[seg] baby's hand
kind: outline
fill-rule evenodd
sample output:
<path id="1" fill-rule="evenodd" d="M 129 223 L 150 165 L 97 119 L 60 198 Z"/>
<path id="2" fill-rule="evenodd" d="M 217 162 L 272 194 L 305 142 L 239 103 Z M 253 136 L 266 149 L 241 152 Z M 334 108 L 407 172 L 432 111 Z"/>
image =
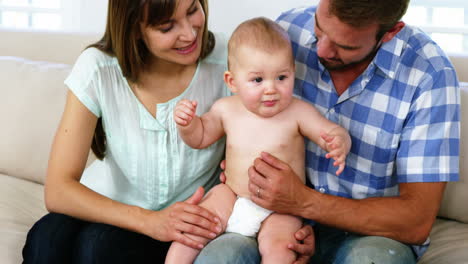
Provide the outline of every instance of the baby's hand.
<path id="1" fill-rule="evenodd" d="M 351 143 L 349 137 L 344 137 L 341 135 L 333 135 L 326 133 L 321 133 L 321 137 L 326 142 L 325 147 L 328 152 L 325 157 L 334 159 L 333 166 L 339 166 L 338 170 L 336 171 L 336 175 L 341 174 L 344 169 L 345 165 L 346 156 L 349 152 Z"/>
<path id="2" fill-rule="evenodd" d="M 176 106 L 174 112 L 174 119 L 177 125 L 184 126 L 188 126 L 194 118 L 197 105 L 197 101 L 191 101 L 186 99 L 182 99 L 184 100 L 179 101 Z"/>

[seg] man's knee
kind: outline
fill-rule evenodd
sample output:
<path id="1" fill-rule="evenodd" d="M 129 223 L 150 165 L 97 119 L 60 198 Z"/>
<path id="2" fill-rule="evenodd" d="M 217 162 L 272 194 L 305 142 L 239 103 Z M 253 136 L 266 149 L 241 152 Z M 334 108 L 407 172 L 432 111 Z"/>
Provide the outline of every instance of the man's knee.
<path id="1" fill-rule="evenodd" d="M 333 263 L 338 264 L 338 263 L 355 264 L 376 264 L 380 263 L 391 264 L 400 264 L 415 263 L 415 257 L 410 247 L 407 245 L 391 239 L 383 237 L 371 236 L 356 236 L 346 240 L 336 253 Z"/>
<path id="2" fill-rule="evenodd" d="M 197 264 L 223 264 L 228 263 L 232 264 L 255 263 L 260 263 L 260 256 L 256 239 L 250 237 L 246 237 L 235 233 L 225 233 L 211 242 L 202 250 L 194 263 Z"/>

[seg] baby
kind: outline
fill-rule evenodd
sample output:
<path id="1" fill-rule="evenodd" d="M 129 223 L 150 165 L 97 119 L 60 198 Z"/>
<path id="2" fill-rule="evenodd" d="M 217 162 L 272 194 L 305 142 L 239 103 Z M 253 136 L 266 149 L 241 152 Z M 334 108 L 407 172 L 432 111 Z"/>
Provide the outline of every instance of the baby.
<path id="1" fill-rule="evenodd" d="M 258 233 L 258 241 L 263 263 L 292 263 L 296 258 L 295 253 L 286 247 L 290 243 L 296 242 L 293 234 L 302 226 L 302 220 L 295 216 L 276 213 L 256 205 L 249 199 L 250 193 L 248 189 L 248 170 L 262 151 L 268 152 L 287 163 L 304 183 L 305 179 L 305 152 L 304 135 L 327 152 L 326 157 L 335 159 L 334 165 L 338 166 L 337 175 L 343 171 L 346 157 L 351 145 L 351 140 L 346 130 L 322 116 L 312 105 L 293 97 L 295 66 L 290 42 L 287 34 L 277 23 L 265 18 L 256 18 L 247 21 L 238 26 L 230 38 L 228 46 L 228 70 L 224 74 L 224 80 L 235 95 L 218 100 L 208 112 L 199 117 L 195 115 L 197 101 L 181 100 L 175 108 L 174 117 L 181 137 L 192 148 L 206 148 L 226 134 L 226 183 L 214 187 L 199 204 L 217 214 L 221 220 L 222 229 L 228 232 L 235 232 L 248 236 L 254 236 Z M 200 251 L 174 241 L 169 251 L 165 263 L 192 263 Z M 199 242 L 208 242 L 202 237 L 191 237 Z"/>

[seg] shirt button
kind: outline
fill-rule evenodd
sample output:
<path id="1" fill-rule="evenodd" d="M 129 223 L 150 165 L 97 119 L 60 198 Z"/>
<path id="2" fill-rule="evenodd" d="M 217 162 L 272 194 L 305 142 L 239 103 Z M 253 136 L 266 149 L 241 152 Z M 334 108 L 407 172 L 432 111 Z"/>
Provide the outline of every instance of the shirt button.
<path id="1" fill-rule="evenodd" d="M 322 193 L 325 193 L 325 188 L 321 187 L 320 189 L 319 187 L 319 191 Z"/>

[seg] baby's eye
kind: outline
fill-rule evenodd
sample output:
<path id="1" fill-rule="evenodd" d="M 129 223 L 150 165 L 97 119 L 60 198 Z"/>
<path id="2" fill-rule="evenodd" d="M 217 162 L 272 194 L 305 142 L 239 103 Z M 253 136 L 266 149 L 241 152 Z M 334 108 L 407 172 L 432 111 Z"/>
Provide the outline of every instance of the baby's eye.
<path id="1" fill-rule="evenodd" d="M 258 77 L 252 80 L 255 81 L 253 82 L 259 83 L 263 81 L 263 78 L 262 77 Z"/>
<path id="2" fill-rule="evenodd" d="M 282 81 L 288 77 L 285 75 L 281 75 L 276 78 L 281 81 Z"/>

